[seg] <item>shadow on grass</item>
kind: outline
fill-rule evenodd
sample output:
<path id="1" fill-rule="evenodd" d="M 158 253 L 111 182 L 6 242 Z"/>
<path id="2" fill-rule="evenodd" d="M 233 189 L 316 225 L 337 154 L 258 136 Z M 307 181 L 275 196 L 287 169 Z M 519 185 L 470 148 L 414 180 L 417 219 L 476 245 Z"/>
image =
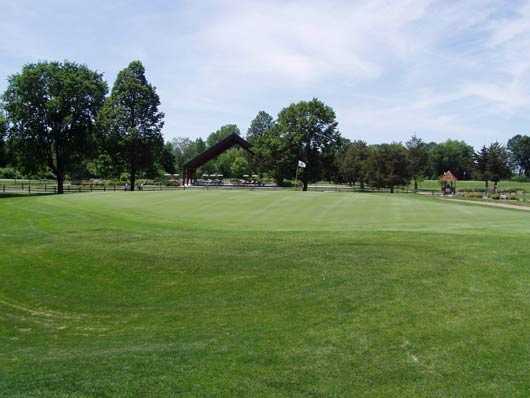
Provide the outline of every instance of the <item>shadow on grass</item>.
<path id="1" fill-rule="evenodd" d="M 19 197 L 39 196 L 43 196 L 56 195 L 55 193 L 25 193 L 5 192 L 0 192 L 0 199 L 6 198 Z"/>

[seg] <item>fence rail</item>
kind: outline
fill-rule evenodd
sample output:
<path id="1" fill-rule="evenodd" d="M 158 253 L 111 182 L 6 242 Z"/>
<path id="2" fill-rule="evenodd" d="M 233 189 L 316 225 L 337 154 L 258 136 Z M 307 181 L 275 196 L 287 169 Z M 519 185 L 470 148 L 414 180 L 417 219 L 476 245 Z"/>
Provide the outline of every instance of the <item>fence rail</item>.
<path id="1" fill-rule="evenodd" d="M 57 193 L 57 184 L 28 182 L 14 184 L 2 182 L 0 185 L 0 192 L 5 193 L 36 194 L 50 194 Z M 63 188 L 65 193 L 100 192 L 109 192 L 124 191 L 124 186 L 117 184 L 65 184 Z M 160 185 L 146 185 L 141 189 L 145 191 L 180 190 L 184 187 L 158 184 Z"/>
<path id="2" fill-rule="evenodd" d="M 142 185 L 141 191 L 172 191 L 195 190 L 232 190 L 236 189 L 253 190 L 294 190 L 294 187 L 281 187 L 272 185 L 258 186 L 242 184 L 212 185 L 197 185 L 185 187 L 181 186 L 158 184 Z M 57 186 L 55 183 L 34 181 L 30 182 L 24 181 L 5 181 L 0 181 L 0 193 L 23 194 L 33 195 L 34 194 L 52 194 L 57 193 Z M 106 192 L 111 192 L 124 191 L 125 187 L 120 184 L 106 184 L 102 183 L 80 184 L 74 184 L 68 183 L 64 185 L 64 193 Z M 316 192 L 390 192 L 390 189 L 380 189 L 366 188 L 361 190 L 359 186 L 329 185 L 310 185 L 307 191 Z M 395 192 L 405 193 L 414 192 L 404 186 L 400 188 L 396 187 Z"/>

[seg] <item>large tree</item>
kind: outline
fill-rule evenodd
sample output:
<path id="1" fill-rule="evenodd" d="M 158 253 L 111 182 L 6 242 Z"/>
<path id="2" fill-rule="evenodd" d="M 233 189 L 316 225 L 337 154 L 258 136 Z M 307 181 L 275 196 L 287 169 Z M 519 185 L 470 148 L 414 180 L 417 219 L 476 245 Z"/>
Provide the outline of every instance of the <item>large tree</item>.
<path id="1" fill-rule="evenodd" d="M 276 125 L 258 136 L 253 140 L 252 152 L 255 154 L 251 157 L 252 161 L 252 168 L 263 175 L 267 175 L 273 178 L 278 185 L 282 185 L 286 178 L 294 177 L 294 173 L 296 165 L 297 156 L 288 151 L 287 145 L 278 126 Z"/>
<path id="2" fill-rule="evenodd" d="M 409 184 L 412 177 L 410 166 L 410 162 L 406 148 L 399 143 L 376 145 L 371 148 L 367 163 L 367 171 L 368 181 L 371 186 L 378 188 L 389 188 L 393 194 L 395 186 L 405 186 Z"/>
<path id="3" fill-rule="evenodd" d="M 490 180 L 494 182 L 494 193 L 497 189 L 498 182 L 504 179 L 510 178 L 512 175 L 512 171 L 510 165 L 510 158 L 509 154 L 507 150 L 504 146 L 497 142 L 491 144 L 488 148 L 487 153 L 487 173 L 490 179 Z"/>
<path id="4" fill-rule="evenodd" d="M 430 154 L 432 163 L 432 167 L 434 174 L 433 178 L 441 175 L 446 171 L 451 171 L 458 179 L 468 179 L 472 177 L 474 154 L 474 148 L 463 141 L 453 140 L 446 140 L 448 141 L 436 145 L 432 149 Z"/>
<path id="5" fill-rule="evenodd" d="M 161 154 L 160 163 L 165 172 L 171 174 L 177 174 L 176 163 L 176 159 L 174 154 L 174 150 L 173 146 L 171 142 L 167 142 L 164 146 Z"/>
<path id="6" fill-rule="evenodd" d="M 282 156 L 282 160 L 290 160 L 285 171 L 291 177 L 296 169 L 298 160 L 303 161 L 306 166 L 299 175 L 305 192 L 309 183 L 317 181 L 322 178 L 327 167 L 332 167 L 334 160 L 334 155 L 341 142 L 340 134 L 337 130 L 337 123 L 334 110 L 316 98 L 310 101 L 303 101 L 292 104 L 280 112 L 277 119 L 277 125 L 282 143 L 282 150 L 286 152 Z"/>
<path id="7" fill-rule="evenodd" d="M 129 174 L 130 189 L 134 191 L 137 177 L 142 173 L 148 172 L 160 158 L 163 148 L 162 130 L 164 114 L 159 111 L 160 100 L 155 88 L 146 79 L 144 67 L 140 61 L 133 61 L 126 68 L 119 72 L 111 93 L 102 109 L 100 120 L 104 147 L 110 154 L 117 168 L 124 170 Z"/>
<path id="8" fill-rule="evenodd" d="M 245 156 L 242 152 L 240 148 L 231 148 L 203 166 L 200 171 L 207 173 L 219 173 L 226 177 L 232 176 L 232 163 L 237 159 Z M 217 130 L 208 136 L 206 142 L 208 147 L 212 146 L 228 136 L 232 134 L 240 135 L 240 130 L 236 124 L 228 124 L 222 126 Z"/>
<path id="9" fill-rule="evenodd" d="M 429 148 L 427 144 L 420 138 L 415 135 L 413 135 L 410 140 L 406 142 L 406 149 L 407 147 L 410 163 L 410 168 L 412 176 L 414 183 L 414 190 L 418 190 L 418 182 L 422 180 L 427 174 L 430 166 L 429 160 Z"/>
<path id="10" fill-rule="evenodd" d="M 186 137 L 176 137 L 171 142 L 175 159 L 176 165 L 177 170 L 182 170 L 184 164 L 206 150 L 206 144 L 202 138 L 198 138 L 194 140 Z"/>
<path id="11" fill-rule="evenodd" d="M 367 161 L 369 153 L 369 148 L 366 142 L 359 140 L 348 143 L 337 157 L 338 171 L 341 181 L 345 182 L 352 185 L 358 182 L 362 190 L 364 186 L 367 176 Z"/>
<path id="12" fill-rule="evenodd" d="M 511 159 L 518 173 L 523 176 L 530 177 L 530 136 L 524 135 L 517 135 L 508 140 L 507 147 L 510 152 Z"/>
<path id="13" fill-rule="evenodd" d="M 489 182 L 490 180 L 488 158 L 489 152 L 487 147 L 483 146 L 480 151 L 475 154 L 475 165 L 476 177 L 485 182 L 485 189 L 487 193 L 489 186 Z"/>
<path id="14" fill-rule="evenodd" d="M 264 111 L 260 111 L 257 115 L 252 121 L 248 130 L 247 129 L 247 134 L 246 139 L 251 143 L 252 143 L 268 131 L 274 126 L 274 121 L 273 117 Z"/>
<path id="15" fill-rule="evenodd" d="M 70 172 L 92 152 L 96 116 L 104 101 L 107 87 L 100 74 L 89 69 L 85 66 L 70 62 L 43 62 L 24 66 L 21 73 L 11 76 L 8 81 L 8 87 L 3 96 L 4 104 L 9 123 L 8 134 L 15 159 L 23 171 L 30 173 L 40 172 L 48 169 L 56 176 L 58 193 L 63 193 L 63 185 L 66 174 Z"/>
<path id="16" fill-rule="evenodd" d="M 496 193 L 498 182 L 503 179 L 510 178 L 512 173 L 510 161 L 510 155 L 507 149 L 502 145 L 496 142 L 487 147 L 483 146 L 481 149 L 475 156 L 475 167 L 477 176 L 485 182 L 485 188 L 488 192 L 489 181 L 494 181 L 494 187 L 493 189 Z"/>
<path id="17" fill-rule="evenodd" d="M 240 130 L 237 125 L 233 124 L 224 125 L 214 132 L 209 135 L 206 140 L 207 146 L 211 146 L 215 144 L 228 136 L 232 134 L 240 135 Z"/>

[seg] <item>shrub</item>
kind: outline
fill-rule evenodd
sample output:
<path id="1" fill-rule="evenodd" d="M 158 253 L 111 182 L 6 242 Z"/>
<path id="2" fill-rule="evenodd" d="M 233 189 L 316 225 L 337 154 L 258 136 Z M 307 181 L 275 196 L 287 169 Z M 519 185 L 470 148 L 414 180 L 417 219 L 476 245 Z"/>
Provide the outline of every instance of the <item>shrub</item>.
<path id="1" fill-rule="evenodd" d="M 469 192 L 464 192 L 464 197 L 470 199 L 479 199 L 483 197 L 483 194 L 479 192 L 467 191 Z"/>
<path id="2" fill-rule="evenodd" d="M 22 177 L 22 175 L 15 169 L 10 167 L 6 167 L 4 168 L 0 168 L 0 178 L 7 179 L 23 178 Z"/>

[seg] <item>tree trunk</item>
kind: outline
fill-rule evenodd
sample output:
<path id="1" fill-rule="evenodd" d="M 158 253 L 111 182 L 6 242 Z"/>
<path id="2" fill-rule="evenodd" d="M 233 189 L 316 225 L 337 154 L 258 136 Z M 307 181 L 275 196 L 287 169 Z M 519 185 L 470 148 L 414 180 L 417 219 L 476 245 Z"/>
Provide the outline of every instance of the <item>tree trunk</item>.
<path id="1" fill-rule="evenodd" d="M 130 191 L 134 191 L 135 189 L 136 173 L 137 172 L 133 169 L 130 174 Z"/>
<path id="2" fill-rule="evenodd" d="M 497 187 L 498 181 L 494 181 L 494 193 L 497 193 Z"/>
<path id="3" fill-rule="evenodd" d="M 416 192 L 418 189 L 418 183 L 417 178 L 414 178 L 414 191 Z"/>
<path id="4" fill-rule="evenodd" d="M 57 194 L 63 194 L 64 192 L 64 174 L 58 172 L 56 176 L 57 184 Z"/>
<path id="5" fill-rule="evenodd" d="M 390 192 L 393 193 L 394 193 L 394 186 L 391 186 L 390 188 Z"/>
<path id="6" fill-rule="evenodd" d="M 57 194 L 64 194 L 64 182 L 65 174 L 64 159 L 63 154 L 62 145 L 59 145 L 56 141 L 52 145 L 52 154 L 49 165 L 50 169 L 54 172 L 56 176 L 57 186 Z"/>
<path id="7" fill-rule="evenodd" d="M 363 191 L 364 191 L 365 187 L 364 184 L 364 180 L 360 180 L 360 190 Z"/>

